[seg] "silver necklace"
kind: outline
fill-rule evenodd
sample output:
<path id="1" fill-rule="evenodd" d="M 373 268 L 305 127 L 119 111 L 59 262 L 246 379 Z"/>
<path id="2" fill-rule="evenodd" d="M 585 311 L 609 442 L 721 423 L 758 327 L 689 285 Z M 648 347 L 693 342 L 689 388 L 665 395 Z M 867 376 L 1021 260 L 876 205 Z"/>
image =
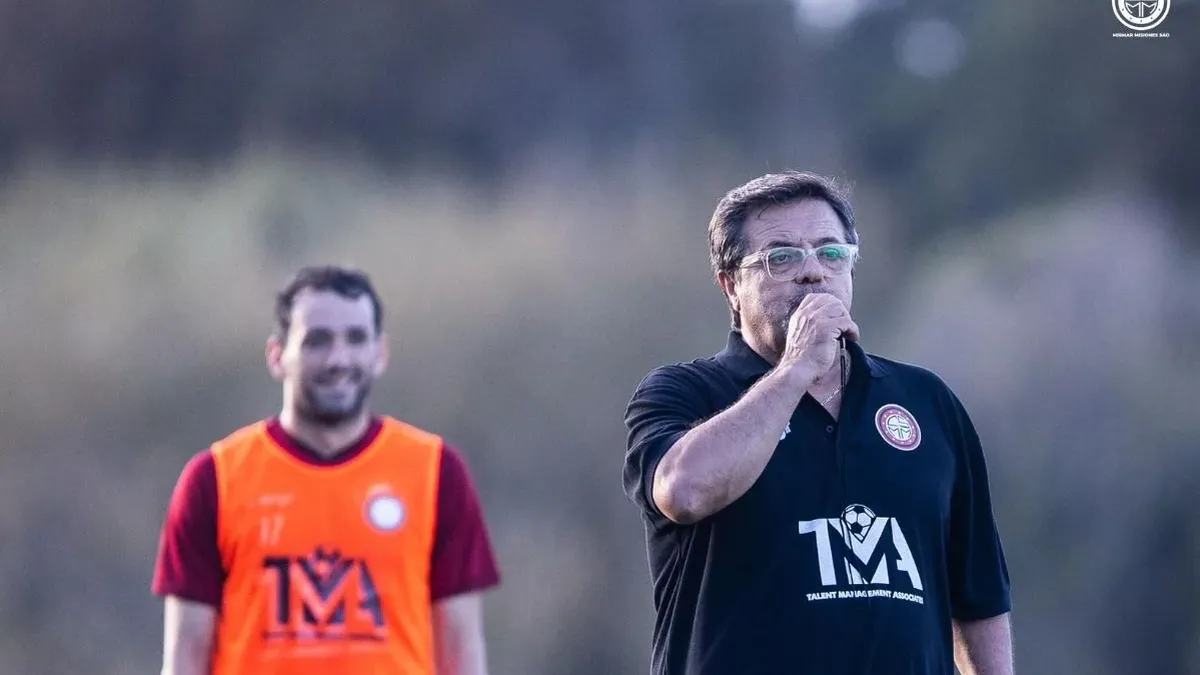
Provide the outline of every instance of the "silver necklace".
<path id="1" fill-rule="evenodd" d="M 841 369 L 841 381 L 836 389 L 823 400 L 820 402 L 823 407 L 828 406 L 828 405 L 842 390 L 846 381 L 846 373 L 845 352 L 844 343 L 839 346 L 839 353 Z"/>
<path id="2" fill-rule="evenodd" d="M 842 387 L 839 383 L 839 386 L 827 397 L 821 401 L 821 406 L 826 406 L 842 391 Z"/>

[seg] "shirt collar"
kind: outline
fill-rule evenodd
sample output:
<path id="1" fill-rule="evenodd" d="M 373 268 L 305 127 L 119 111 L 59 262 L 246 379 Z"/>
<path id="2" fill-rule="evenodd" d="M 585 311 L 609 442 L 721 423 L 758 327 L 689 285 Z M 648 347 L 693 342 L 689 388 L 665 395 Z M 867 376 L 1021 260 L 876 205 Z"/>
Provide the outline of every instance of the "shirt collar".
<path id="1" fill-rule="evenodd" d="M 721 365 L 737 378 L 752 381 L 756 380 L 772 368 L 771 364 L 755 351 L 747 344 L 738 330 L 730 330 L 725 348 L 714 357 Z M 888 374 L 885 364 L 868 354 L 857 342 L 847 341 L 847 352 L 850 356 L 852 369 L 857 369 L 861 372 L 863 366 L 872 378 L 882 378 Z"/>

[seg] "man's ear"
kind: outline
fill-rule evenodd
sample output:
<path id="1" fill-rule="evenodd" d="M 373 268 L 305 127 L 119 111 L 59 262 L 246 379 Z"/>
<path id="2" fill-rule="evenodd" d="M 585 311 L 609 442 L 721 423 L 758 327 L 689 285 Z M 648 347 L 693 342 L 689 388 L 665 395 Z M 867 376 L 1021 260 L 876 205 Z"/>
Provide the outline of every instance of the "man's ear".
<path id="1" fill-rule="evenodd" d="M 387 333 L 381 333 L 378 339 L 378 352 L 374 367 L 374 377 L 378 378 L 383 375 L 389 365 L 390 357 L 390 351 Z"/>
<path id="2" fill-rule="evenodd" d="M 736 294 L 736 283 L 735 276 L 736 272 L 731 272 L 726 270 L 722 270 L 717 273 L 717 281 L 720 286 L 731 311 L 735 316 L 739 315 L 740 307 L 740 303 Z"/>
<path id="3" fill-rule="evenodd" d="M 280 381 L 284 380 L 284 373 L 282 363 L 282 355 L 284 348 L 284 344 L 278 336 L 272 334 L 266 341 L 265 355 L 268 371 L 275 380 Z"/>

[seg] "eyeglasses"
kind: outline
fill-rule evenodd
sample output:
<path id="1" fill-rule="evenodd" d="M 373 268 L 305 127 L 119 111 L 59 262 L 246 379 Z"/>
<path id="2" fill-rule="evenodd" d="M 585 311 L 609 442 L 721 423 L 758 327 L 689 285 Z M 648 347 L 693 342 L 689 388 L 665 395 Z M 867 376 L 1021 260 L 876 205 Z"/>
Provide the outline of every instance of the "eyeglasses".
<path id="1" fill-rule="evenodd" d="M 798 277 L 807 258 L 813 256 L 828 271 L 835 274 L 841 274 L 849 271 L 858 257 L 858 246 L 853 244 L 831 243 L 811 249 L 805 249 L 794 247 L 777 247 L 758 252 L 745 257 L 738 266 L 743 269 L 761 263 L 770 279 L 778 281 L 790 281 Z"/>

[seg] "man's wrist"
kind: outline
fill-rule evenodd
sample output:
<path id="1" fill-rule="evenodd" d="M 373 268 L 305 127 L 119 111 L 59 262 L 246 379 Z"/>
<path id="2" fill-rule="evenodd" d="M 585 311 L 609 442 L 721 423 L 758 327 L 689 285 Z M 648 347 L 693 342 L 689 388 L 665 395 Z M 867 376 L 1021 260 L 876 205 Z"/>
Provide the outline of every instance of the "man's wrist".
<path id="1" fill-rule="evenodd" d="M 815 372 L 811 365 L 801 361 L 781 361 L 774 369 L 776 375 L 784 381 L 790 389 L 803 393 L 818 379 L 819 374 Z"/>

